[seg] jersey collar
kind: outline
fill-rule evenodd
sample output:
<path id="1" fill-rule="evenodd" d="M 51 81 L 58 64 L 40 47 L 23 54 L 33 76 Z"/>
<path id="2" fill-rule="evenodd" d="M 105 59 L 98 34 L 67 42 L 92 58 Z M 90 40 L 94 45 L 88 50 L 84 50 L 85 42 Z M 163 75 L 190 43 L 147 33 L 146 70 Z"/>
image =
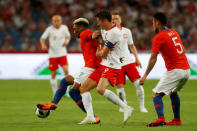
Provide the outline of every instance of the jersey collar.
<path id="1" fill-rule="evenodd" d="M 170 31 L 168 27 L 164 26 L 161 30 L 161 31 L 165 30 Z"/>
<path id="2" fill-rule="evenodd" d="M 114 28 L 115 27 L 117 26 L 115 25 L 114 25 L 109 29 L 105 31 L 108 31 Z"/>

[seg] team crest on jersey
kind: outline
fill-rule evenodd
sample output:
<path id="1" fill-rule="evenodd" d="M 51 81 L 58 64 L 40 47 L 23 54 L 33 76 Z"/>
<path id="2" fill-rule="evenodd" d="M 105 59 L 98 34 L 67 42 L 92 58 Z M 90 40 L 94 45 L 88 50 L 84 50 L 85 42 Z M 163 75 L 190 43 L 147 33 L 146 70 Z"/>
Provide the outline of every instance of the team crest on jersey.
<path id="1" fill-rule="evenodd" d="M 127 39 L 128 38 L 128 34 L 124 33 L 123 36 L 124 39 Z"/>
<path id="2" fill-rule="evenodd" d="M 105 74 L 108 70 L 109 72 L 109 68 L 106 68 L 104 71 Z"/>

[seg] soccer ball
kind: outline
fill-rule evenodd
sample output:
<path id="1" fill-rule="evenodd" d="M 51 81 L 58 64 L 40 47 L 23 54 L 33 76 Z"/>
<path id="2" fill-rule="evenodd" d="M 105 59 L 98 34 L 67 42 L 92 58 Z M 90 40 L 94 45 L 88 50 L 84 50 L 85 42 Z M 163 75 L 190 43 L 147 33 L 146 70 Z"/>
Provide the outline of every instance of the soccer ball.
<path id="1" fill-rule="evenodd" d="M 50 110 L 42 110 L 38 108 L 36 108 L 35 114 L 40 118 L 45 118 L 49 116 L 50 112 Z"/>

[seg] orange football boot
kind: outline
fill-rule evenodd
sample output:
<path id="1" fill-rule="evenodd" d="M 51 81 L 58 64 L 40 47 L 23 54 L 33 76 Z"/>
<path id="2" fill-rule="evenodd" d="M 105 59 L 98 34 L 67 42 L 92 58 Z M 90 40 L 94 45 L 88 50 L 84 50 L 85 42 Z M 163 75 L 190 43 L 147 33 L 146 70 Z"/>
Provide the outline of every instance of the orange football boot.
<path id="1" fill-rule="evenodd" d="M 58 107 L 57 106 L 55 103 L 49 102 L 51 103 L 41 103 L 37 104 L 37 108 L 41 109 L 42 110 L 54 110 Z"/>

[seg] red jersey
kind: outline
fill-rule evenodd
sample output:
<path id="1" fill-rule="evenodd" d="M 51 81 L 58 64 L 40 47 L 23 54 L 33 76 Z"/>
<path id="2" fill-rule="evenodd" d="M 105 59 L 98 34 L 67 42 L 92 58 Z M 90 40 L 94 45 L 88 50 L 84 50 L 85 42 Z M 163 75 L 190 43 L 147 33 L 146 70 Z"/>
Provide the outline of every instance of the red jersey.
<path id="1" fill-rule="evenodd" d="M 85 63 L 85 67 L 93 68 L 97 68 L 100 64 L 101 60 L 100 58 L 96 56 L 96 51 L 99 46 L 99 43 L 92 39 L 91 36 L 93 32 L 94 31 L 88 30 L 86 30 L 80 33 L 80 44 L 82 51 L 82 52 L 84 59 Z"/>
<path id="2" fill-rule="evenodd" d="M 179 35 L 176 31 L 172 30 L 173 29 L 164 28 L 164 30 L 163 30 L 156 35 L 153 40 L 152 45 L 152 52 L 160 52 L 165 62 L 165 65 L 168 71 L 175 69 L 188 69 L 190 68 L 186 57 L 183 45 L 181 41 L 181 39 Z"/>

